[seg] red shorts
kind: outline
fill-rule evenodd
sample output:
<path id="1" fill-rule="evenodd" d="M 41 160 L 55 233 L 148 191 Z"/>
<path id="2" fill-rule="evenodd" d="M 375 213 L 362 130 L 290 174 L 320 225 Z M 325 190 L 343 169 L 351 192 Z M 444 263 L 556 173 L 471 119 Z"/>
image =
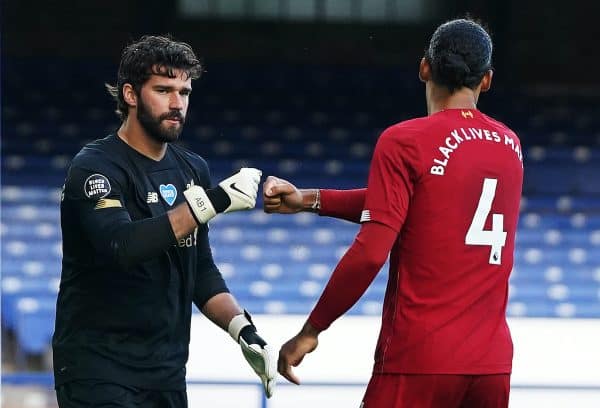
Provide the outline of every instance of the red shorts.
<path id="1" fill-rule="evenodd" d="M 510 374 L 486 375 L 418 375 L 386 374 L 374 374 L 368 385 L 361 408 L 508 408 L 510 384 Z"/>

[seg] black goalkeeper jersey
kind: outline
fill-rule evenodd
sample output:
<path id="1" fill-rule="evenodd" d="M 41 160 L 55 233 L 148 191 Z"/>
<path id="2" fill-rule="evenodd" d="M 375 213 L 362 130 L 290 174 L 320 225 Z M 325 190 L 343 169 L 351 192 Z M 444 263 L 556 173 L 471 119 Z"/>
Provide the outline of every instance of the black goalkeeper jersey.
<path id="1" fill-rule="evenodd" d="M 201 308 L 213 295 L 229 291 L 213 260 L 209 244 L 207 224 L 200 226 L 190 235 L 177 241 L 171 228 L 166 211 L 184 201 L 183 191 L 192 184 L 208 188 L 210 183 L 207 164 L 201 157 L 175 145 L 169 145 L 162 160 L 155 161 L 138 153 L 114 134 L 85 146 L 73 159 L 65 184 L 61 205 L 61 220 L 63 243 L 63 260 L 53 345 L 55 386 L 78 379 L 99 379 L 149 389 L 174 390 L 185 389 L 185 367 L 188 357 L 192 303 Z"/>

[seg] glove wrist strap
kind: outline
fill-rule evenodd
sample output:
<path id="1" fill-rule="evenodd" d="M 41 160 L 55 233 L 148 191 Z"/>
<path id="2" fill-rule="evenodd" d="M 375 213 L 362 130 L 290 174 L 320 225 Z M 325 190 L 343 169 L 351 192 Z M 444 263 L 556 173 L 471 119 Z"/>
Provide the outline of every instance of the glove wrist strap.
<path id="1" fill-rule="evenodd" d="M 217 186 L 217 187 L 205 190 L 206 194 L 208 197 L 216 212 L 217 213 L 223 213 L 231 204 L 231 200 L 225 191 L 221 186 Z"/>
<path id="2" fill-rule="evenodd" d="M 245 313 L 234 316 L 231 320 L 228 326 L 228 331 L 230 335 L 235 341 L 239 343 L 239 339 L 240 333 L 244 327 L 252 325 L 248 312 L 244 311 Z"/>
<path id="3" fill-rule="evenodd" d="M 211 219 L 216 216 L 217 213 L 205 191 L 201 186 L 192 186 L 183 192 L 183 193 L 195 219 L 198 224 L 206 224 Z"/>

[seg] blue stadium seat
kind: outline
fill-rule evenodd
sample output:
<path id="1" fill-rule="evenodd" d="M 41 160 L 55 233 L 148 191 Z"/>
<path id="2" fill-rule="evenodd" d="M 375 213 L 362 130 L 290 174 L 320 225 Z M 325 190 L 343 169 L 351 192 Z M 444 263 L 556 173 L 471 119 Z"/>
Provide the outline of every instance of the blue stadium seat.
<path id="1" fill-rule="evenodd" d="M 15 330 L 16 338 L 23 352 L 27 354 L 41 354 L 48 351 L 54 329 L 54 324 L 56 301 L 55 297 L 39 297 L 35 298 L 29 297 L 23 297 L 18 300 L 16 307 L 16 326 Z"/>
<path id="2" fill-rule="evenodd" d="M 23 298 L 27 298 L 50 297 L 55 299 L 58 292 L 59 280 L 57 277 L 48 279 L 43 279 L 24 277 L 3 277 L 2 282 L 2 323 L 9 329 L 14 329 L 16 322 L 19 301 Z"/>

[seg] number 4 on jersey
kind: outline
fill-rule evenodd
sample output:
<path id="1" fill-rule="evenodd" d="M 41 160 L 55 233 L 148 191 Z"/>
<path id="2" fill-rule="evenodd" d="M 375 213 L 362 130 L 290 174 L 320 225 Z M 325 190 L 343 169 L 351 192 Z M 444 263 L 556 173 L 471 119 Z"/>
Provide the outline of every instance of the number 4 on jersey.
<path id="1" fill-rule="evenodd" d="M 467 232 L 465 239 L 465 244 L 470 245 L 480 245 L 491 246 L 489 264 L 501 265 L 501 253 L 506 241 L 507 234 L 503 229 L 504 214 L 492 214 L 492 230 L 484 230 L 485 222 L 491 210 L 492 203 L 495 196 L 497 183 L 497 179 L 484 178 L 483 189 L 471 224 Z"/>

